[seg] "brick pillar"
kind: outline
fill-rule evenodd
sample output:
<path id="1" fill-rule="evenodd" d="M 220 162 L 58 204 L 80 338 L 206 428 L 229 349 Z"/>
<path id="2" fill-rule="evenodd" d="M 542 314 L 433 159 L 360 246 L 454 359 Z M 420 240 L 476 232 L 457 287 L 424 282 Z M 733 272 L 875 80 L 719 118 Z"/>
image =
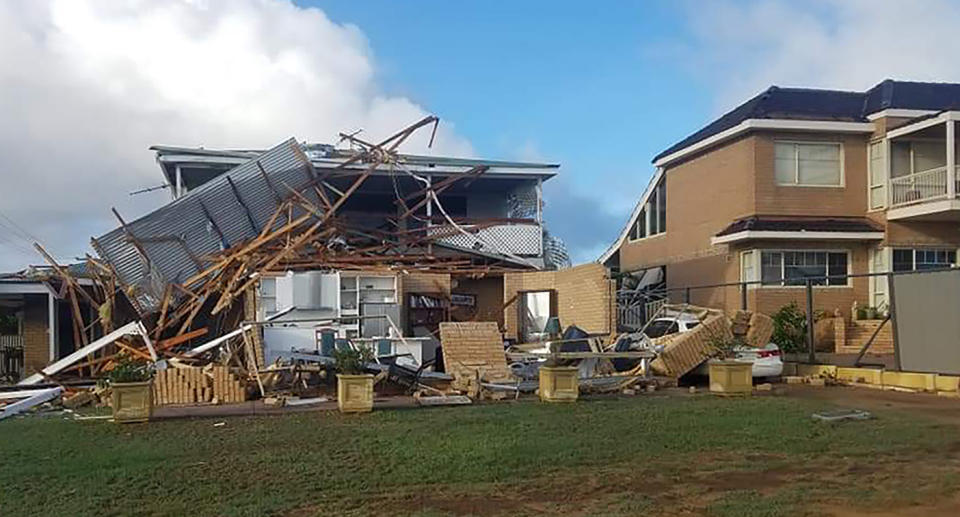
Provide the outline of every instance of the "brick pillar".
<path id="1" fill-rule="evenodd" d="M 23 326 L 24 350 L 24 375 L 30 375 L 38 371 L 50 363 L 50 355 L 48 325 L 48 304 L 47 295 L 27 294 L 25 298 Z"/>
<path id="2" fill-rule="evenodd" d="M 835 351 L 839 351 L 844 349 L 846 345 L 846 320 L 841 316 L 835 316 L 833 319 L 834 327 Z"/>

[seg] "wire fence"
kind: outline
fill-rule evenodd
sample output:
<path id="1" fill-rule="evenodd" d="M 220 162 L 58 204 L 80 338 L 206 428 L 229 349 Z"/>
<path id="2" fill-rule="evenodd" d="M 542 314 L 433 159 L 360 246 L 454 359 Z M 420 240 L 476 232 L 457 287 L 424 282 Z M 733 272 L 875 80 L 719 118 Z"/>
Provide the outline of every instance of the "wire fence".
<path id="1" fill-rule="evenodd" d="M 898 350 L 896 331 L 896 308 L 893 278 L 902 275 L 915 275 L 958 270 L 953 267 L 945 267 L 906 271 L 814 276 L 792 279 L 789 284 L 759 280 L 751 281 L 674 286 L 659 286 L 655 289 L 619 290 L 617 295 L 618 329 L 622 331 L 637 331 L 656 313 L 658 308 L 666 303 L 674 304 L 683 303 L 721 309 L 731 312 L 735 310 L 759 310 L 758 305 L 770 305 L 770 300 L 763 304 L 765 295 L 774 293 L 766 288 L 778 288 L 776 296 L 769 296 L 772 302 L 781 306 L 794 301 L 806 317 L 806 346 L 807 362 L 816 363 L 816 351 L 815 321 L 818 296 L 825 296 L 839 288 L 853 288 L 855 281 L 872 281 L 877 278 L 885 278 L 886 308 L 880 315 L 884 324 L 888 323 L 893 326 L 894 351 Z M 860 361 L 878 333 L 879 327 L 859 352 L 856 362 Z M 857 300 L 851 295 L 852 299 L 868 305 L 868 300 Z"/>

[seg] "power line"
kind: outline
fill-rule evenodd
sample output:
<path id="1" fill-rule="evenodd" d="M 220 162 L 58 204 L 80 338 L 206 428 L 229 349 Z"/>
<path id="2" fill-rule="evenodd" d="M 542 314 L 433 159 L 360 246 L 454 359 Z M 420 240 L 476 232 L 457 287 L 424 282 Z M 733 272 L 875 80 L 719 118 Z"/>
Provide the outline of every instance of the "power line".
<path id="1" fill-rule="evenodd" d="M 9 222 L 19 233 L 21 237 L 23 237 L 25 241 L 31 242 L 29 241 L 38 242 L 42 240 L 40 239 L 26 230 L 12 219 L 1 211 L 0 212 L 0 218 L 2 218 Z"/>

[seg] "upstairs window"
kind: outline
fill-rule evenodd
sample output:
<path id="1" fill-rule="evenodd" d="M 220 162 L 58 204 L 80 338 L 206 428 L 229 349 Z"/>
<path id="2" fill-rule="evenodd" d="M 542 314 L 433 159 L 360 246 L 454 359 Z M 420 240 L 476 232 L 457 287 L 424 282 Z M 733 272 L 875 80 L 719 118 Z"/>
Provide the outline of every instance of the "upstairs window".
<path id="1" fill-rule="evenodd" d="M 880 209 L 884 207 L 886 202 L 886 169 L 885 150 L 883 141 L 876 141 L 869 144 L 869 203 L 870 209 Z"/>
<path id="2" fill-rule="evenodd" d="M 654 188 L 639 214 L 630 231 L 630 239 L 635 240 L 663 233 L 666 231 L 666 193 L 665 178 L 662 178 L 655 188 Z"/>
<path id="3" fill-rule="evenodd" d="M 793 142 L 777 141 L 775 145 L 775 177 L 777 185 L 788 186 L 842 186 L 841 144 L 828 142 Z"/>

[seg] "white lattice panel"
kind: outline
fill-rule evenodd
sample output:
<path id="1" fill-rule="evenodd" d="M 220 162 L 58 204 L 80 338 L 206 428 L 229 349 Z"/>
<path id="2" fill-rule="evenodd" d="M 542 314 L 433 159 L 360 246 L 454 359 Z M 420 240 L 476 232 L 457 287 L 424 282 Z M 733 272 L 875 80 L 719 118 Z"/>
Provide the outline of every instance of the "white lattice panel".
<path id="1" fill-rule="evenodd" d="M 476 237 L 476 239 L 458 232 L 454 235 L 439 239 L 438 242 L 460 247 L 467 248 L 490 253 L 505 252 L 517 255 L 532 256 L 540 256 L 542 252 L 542 231 L 538 225 L 499 225 L 484 228 L 472 233 L 469 227 L 463 227 L 469 232 Z M 450 234 L 454 231 L 447 227 L 436 229 L 436 233 Z M 482 243 L 477 243 L 478 239 Z"/>

